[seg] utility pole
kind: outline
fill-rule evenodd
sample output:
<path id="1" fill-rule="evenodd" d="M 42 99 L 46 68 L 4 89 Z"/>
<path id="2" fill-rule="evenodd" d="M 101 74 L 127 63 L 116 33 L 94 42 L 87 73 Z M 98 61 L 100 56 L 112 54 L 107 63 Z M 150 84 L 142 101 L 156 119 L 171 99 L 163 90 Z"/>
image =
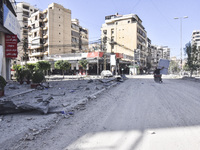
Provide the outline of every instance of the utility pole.
<path id="1" fill-rule="evenodd" d="M 182 19 L 185 19 L 189 17 L 187 16 L 183 16 L 185 17 L 176 17 L 173 19 L 180 19 L 180 56 L 181 70 L 181 74 L 183 69 L 182 60 Z"/>
<path id="2" fill-rule="evenodd" d="M 107 42 L 107 37 L 105 35 L 103 38 L 103 42 L 104 56 L 104 70 L 106 70 L 106 49 L 105 45 Z"/>
<path id="3" fill-rule="evenodd" d="M 99 75 L 99 48 L 97 47 L 98 52 L 97 61 L 97 75 Z"/>

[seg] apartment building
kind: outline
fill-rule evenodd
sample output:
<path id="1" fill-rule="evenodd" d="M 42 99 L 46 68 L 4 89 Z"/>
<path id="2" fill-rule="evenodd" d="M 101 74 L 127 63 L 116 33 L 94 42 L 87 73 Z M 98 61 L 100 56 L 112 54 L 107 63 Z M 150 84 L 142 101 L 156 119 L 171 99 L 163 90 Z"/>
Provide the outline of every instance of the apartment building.
<path id="1" fill-rule="evenodd" d="M 30 62 L 36 62 L 34 61 L 44 60 L 46 56 L 53 55 L 57 55 L 62 54 L 71 53 L 71 10 L 65 8 L 61 5 L 54 3 L 51 4 L 47 6 L 49 7 L 42 12 L 40 11 L 33 13 L 29 19 L 28 25 L 29 29 L 28 37 L 29 45 L 28 50 L 29 48 L 29 58 Z"/>
<path id="2" fill-rule="evenodd" d="M 166 59 L 170 60 L 170 48 L 166 47 L 168 46 L 163 46 L 151 45 L 151 68 L 155 69 L 155 66 L 156 68 L 159 61 L 159 59 Z"/>
<path id="3" fill-rule="evenodd" d="M 122 53 L 127 56 L 125 61 L 133 61 L 134 56 L 136 51 L 135 50 L 139 51 L 140 57 L 140 63 L 141 67 L 146 65 L 147 45 L 147 33 L 144 28 L 142 24 L 142 20 L 136 15 L 135 14 L 121 15 L 116 14 L 114 15 L 106 16 L 105 18 L 105 22 L 102 26 L 101 31 L 101 37 L 102 39 L 106 37 L 106 41 L 104 40 L 105 45 L 104 46 L 104 50 L 105 48 L 108 53 Z"/>
<path id="4" fill-rule="evenodd" d="M 27 52 L 28 48 L 28 19 L 31 15 L 32 14 L 38 11 L 38 9 L 37 8 L 33 6 L 28 3 L 24 2 L 19 2 L 21 3 L 17 3 L 17 10 L 16 8 L 17 18 L 18 19 L 20 26 L 20 33 L 21 41 L 22 42 L 18 43 L 18 55 L 17 59 L 18 61 L 17 60 L 18 64 L 20 61 L 21 63 L 28 60 L 28 55 L 27 57 L 28 51 Z"/>
<path id="5" fill-rule="evenodd" d="M 71 22 L 71 31 L 72 41 L 71 39 L 72 48 L 71 52 L 73 53 L 77 53 L 86 52 L 88 51 L 88 29 L 84 28 L 81 25 L 80 27 L 79 20 L 77 19 L 72 19 Z"/>
<path id="6" fill-rule="evenodd" d="M 194 30 L 192 33 L 192 44 L 197 44 L 197 48 L 200 48 L 200 30 Z"/>

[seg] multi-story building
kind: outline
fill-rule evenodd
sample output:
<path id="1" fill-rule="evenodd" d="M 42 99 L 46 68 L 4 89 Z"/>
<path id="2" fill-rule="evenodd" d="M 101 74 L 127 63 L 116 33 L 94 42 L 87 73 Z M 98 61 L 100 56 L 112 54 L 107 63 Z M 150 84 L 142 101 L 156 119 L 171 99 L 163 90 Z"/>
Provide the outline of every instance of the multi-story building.
<path id="1" fill-rule="evenodd" d="M 72 53 L 74 53 L 87 52 L 88 50 L 88 29 L 84 28 L 80 26 L 79 21 L 78 19 L 72 19 L 71 24 L 71 31 L 72 41 L 71 39 L 72 45 Z"/>
<path id="2" fill-rule="evenodd" d="M 157 67 L 157 65 L 159 61 L 159 59 L 166 59 L 170 60 L 170 48 L 166 47 L 168 46 L 163 46 L 151 45 L 151 68 L 155 69 L 153 68 Z"/>
<path id="3" fill-rule="evenodd" d="M 121 15 L 115 14 L 117 15 L 113 15 L 107 16 L 105 18 L 105 22 L 102 26 L 101 31 L 101 38 L 107 40 L 103 40 L 105 44 L 104 49 L 106 49 L 107 53 L 122 53 L 126 55 L 126 59 L 122 58 L 123 61 L 123 59 L 127 61 L 133 61 L 134 55 L 135 55 L 134 51 L 135 52 L 139 53 L 139 58 L 141 59 L 139 61 L 140 65 L 144 67 L 146 65 L 147 45 L 147 33 L 144 28 L 142 24 L 142 20 L 136 15 L 135 14 Z"/>
<path id="4" fill-rule="evenodd" d="M 60 5 L 55 3 L 52 3 L 43 12 L 40 11 L 33 13 L 29 19 L 29 24 L 28 22 L 29 30 L 29 39 L 28 37 L 29 45 L 29 57 L 30 61 L 36 61 L 45 59 L 45 56 L 52 55 L 71 53 L 71 10 L 67 9 Z"/>
<path id="5" fill-rule="evenodd" d="M 16 58 L 17 56 L 17 44 L 20 40 L 20 28 L 19 23 L 16 17 L 16 10 L 14 4 L 15 4 L 14 0 L 11 1 L 7 0 L 1 0 L 0 3 L 0 75 L 2 75 L 5 79 L 10 80 L 11 78 L 11 60 Z"/>
<path id="6" fill-rule="evenodd" d="M 200 30 L 194 30 L 192 34 L 192 44 L 198 44 L 196 45 L 198 49 L 199 47 L 200 49 Z"/>
<path id="7" fill-rule="evenodd" d="M 28 43 L 27 45 L 28 41 L 28 19 L 31 15 L 32 14 L 38 11 L 38 9 L 37 8 L 33 6 L 28 3 L 24 2 L 19 2 L 21 3 L 17 3 L 17 18 L 19 22 L 20 26 L 20 33 L 21 41 L 22 42 L 18 43 L 18 56 L 17 60 L 20 60 L 16 62 L 21 62 L 21 63 L 28 60 L 27 53 L 28 55 Z"/>

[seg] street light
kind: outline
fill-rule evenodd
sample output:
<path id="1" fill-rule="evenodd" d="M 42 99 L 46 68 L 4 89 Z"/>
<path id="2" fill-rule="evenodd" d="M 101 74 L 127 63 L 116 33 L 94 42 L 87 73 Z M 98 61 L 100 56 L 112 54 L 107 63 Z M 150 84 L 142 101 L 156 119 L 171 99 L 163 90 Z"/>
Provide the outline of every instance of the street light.
<path id="1" fill-rule="evenodd" d="M 176 17 L 173 19 L 180 19 L 180 55 L 181 59 L 180 57 L 181 61 L 180 59 L 181 63 L 181 73 L 182 71 L 182 66 L 183 68 L 182 63 L 182 19 L 185 19 L 189 17 L 187 16 L 183 16 L 185 17 Z"/>

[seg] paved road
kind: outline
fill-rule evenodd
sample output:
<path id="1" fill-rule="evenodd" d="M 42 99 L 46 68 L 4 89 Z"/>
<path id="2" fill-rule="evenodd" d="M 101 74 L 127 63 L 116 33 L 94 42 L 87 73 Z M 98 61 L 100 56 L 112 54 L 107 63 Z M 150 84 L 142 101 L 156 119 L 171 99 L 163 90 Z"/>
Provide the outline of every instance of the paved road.
<path id="1" fill-rule="evenodd" d="M 192 81 L 172 79 L 163 79 L 164 83 L 162 84 L 155 83 L 152 78 L 144 76 L 136 76 L 127 80 L 123 83 L 111 89 L 98 97 L 97 99 L 90 102 L 85 110 L 76 113 L 73 118 L 63 120 L 53 129 L 43 135 L 39 136 L 36 140 L 28 142 L 25 148 L 30 149 L 57 150 L 200 150 L 200 102 L 200 83 Z"/>

